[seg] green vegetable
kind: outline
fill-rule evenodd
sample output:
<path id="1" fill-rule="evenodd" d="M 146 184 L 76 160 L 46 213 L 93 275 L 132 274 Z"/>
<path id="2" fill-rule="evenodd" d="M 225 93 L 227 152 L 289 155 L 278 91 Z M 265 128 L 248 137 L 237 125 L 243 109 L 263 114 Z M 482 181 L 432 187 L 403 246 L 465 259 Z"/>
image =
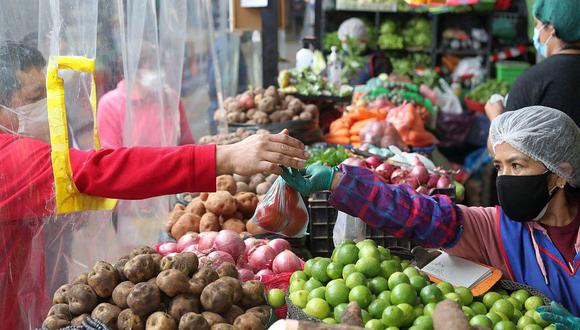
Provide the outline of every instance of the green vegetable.
<path id="1" fill-rule="evenodd" d="M 476 101 L 480 103 L 486 103 L 493 94 L 505 95 L 509 92 L 510 86 L 508 83 L 491 79 L 481 84 L 475 88 L 470 91 L 466 96 L 470 99 Z"/>
<path id="2" fill-rule="evenodd" d="M 347 150 L 343 147 L 331 147 L 329 148 L 319 148 L 310 150 L 310 158 L 305 162 L 305 166 L 316 164 L 320 164 L 329 166 L 333 167 L 338 165 L 342 162 L 349 157 Z"/>

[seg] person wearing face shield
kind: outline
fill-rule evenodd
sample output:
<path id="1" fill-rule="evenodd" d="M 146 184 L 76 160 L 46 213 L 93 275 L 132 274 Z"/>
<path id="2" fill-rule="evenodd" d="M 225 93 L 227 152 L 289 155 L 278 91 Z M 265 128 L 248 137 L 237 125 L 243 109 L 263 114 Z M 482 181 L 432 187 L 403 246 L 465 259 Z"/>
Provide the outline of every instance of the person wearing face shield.
<path id="1" fill-rule="evenodd" d="M 534 30 L 533 43 L 539 55 L 546 59 L 533 66 L 520 75 L 512 86 L 507 98 L 505 108 L 503 101 L 492 98 L 486 105 L 486 113 L 491 121 L 504 111 L 511 111 L 534 105 L 541 105 L 558 109 L 569 115 L 579 127 L 580 125 L 580 109 L 578 105 L 578 93 L 580 89 L 580 0 L 535 0 L 533 7 L 533 15 L 536 24 Z"/>
<path id="2" fill-rule="evenodd" d="M 500 268 L 506 278 L 535 287 L 552 299 L 559 302 L 576 315 L 580 315 L 580 171 L 580 128 L 564 112 L 543 106 L 534 106 L 502 114 L 491 123 L 489 144 L 498 173 L 497 183 L 500 206 L 494 207 L 470 207 L 453 204 L 448 196 L 441 195 L 431 196 L 419 194 L 408 185 L 388 184 L 371 170 L 343 165 L 340 170 L 313 164 L 304 171 L 285 170 L 282 176 L 293 187 L 304 195 L 323 190 L 331 190 L 329 202 L 338 209 L 361 219 L 371 226 L 394 236 L 412 239 L 427 247 L 443 247 L 448 253 Z"/>
<path id="3" fill-rule="evenodd" d="M 0 291 L 5 295 L 0 301 L 1 329 L 22 329 L 36 326 L 49 307 L 48 296 L 52 294 L 44 284 L 45 258 L 43 229 L 46 217 L 55 216 L 55 191 L 51 155 L 51 145 L 46 142 L 50 134 L 46 117 L 46 105 L 37 108 L 35 104 L 42 103 L 46 96 L 44 67 L 46 63 L 39 51 L 19 43 L 0 43 Z M 230 173 L 249 175 L 257 173 L 281 173 L 280 165 L 302 167 L 308 156 L 301 142 L 287 135 L 287 130 L 279 134 L 266 134 L 254 135 L 236 144 L 225 146 L 206 145 L 202 146 L 189 145 L 172 147 L 142 147 L 90 150 L 80 150 L 70 147 L 70 164 L 73 176 L 72 180 L 78 191 L 87 195 L 100 197 L 133 200 L 185 192 L 215 191 L 215 176 Z M 30 303 L 25 306 L 20 303 L 23 299 Z M 22 320 L 31 320 L 32 324 L 27 324 Z"/>

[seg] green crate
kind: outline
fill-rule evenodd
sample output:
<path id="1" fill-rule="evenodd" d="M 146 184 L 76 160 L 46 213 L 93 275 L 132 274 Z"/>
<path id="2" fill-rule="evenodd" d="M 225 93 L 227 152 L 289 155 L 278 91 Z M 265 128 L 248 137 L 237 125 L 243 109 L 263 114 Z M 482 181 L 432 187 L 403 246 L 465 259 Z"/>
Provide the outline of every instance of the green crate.
<path id="1" fill-rule="evenodd" d="M 512 85 L 518 77 L 530 66 L 528 62 L 508 61 L 504 61 L 496 63 L 496 72 L 497 80 L 506 82 Z"/>
<path id="2" fill-rule="evenodd" d="M 482 12 L 486 12 L 493 11 L 494 5 L 495 7 L 496 0 L 479 0 L 481 1 L 477 4 L 473 6 L 473 8 L 475 11 Z"/>

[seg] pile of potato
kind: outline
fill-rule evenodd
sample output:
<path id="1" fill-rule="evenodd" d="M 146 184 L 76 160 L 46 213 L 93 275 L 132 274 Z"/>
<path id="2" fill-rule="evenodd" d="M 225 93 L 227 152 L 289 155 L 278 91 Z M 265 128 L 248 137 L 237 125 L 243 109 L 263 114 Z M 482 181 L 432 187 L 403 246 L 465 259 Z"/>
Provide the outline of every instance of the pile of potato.
<path id="1" fill-rule="evenodd" d="M 176 204 L 167 221 L 165 227 L 166 231 L 174 238 L 178 240 L 187 232 L 194 232 L 219 231 L 223 229 L 232 230 L 245 236 L 246 232 L 252 235 L 264 233 L 263 229 L 248 221 L 253 215 L 260 199 L 258 196 L 263 196 L 270 188 L 278 176 L 274 175 L 266 177 L 260 173 L 251 177 L 246 177 L 226 175 L 218 176 L 216 180 L 217 193 L 203 193 L 192 199 L 187 206 Z"/>
<path id="2" fill-rule="evenodd" d="M 254 134 L 266 134 L 270 133 L 268 130 L 260 129 L 255 132 L 249 131 L 242 128 L 238 128 L 235 132 L 226 134 L 209 135 L 201 137 L 199 144 L 202 145 L 210 144 L 223 145 L 233 144 L 239 142 L 244 139 Z"/>
<path id="3" fill-rule="evenodd" d="M 161 330 L 225 330 L 229 329 L 246 330 L 264 329 L 270 317 L 270 308 L 266 304 L 263 282 L 257 281 L 240 282 L 237 270 L 234 265 L 226 262 L 215 270 L 206 266 L 198 269 L 198 257 L 193 253 L 189 252 L 163 257 L 149 247 L 141 247 L 132 251 L 130 255 L 123 257 L 113 265 L 103 261 L 98 261 L 89 272 L 82 274 L 71 283 L 63 285 L 54 293 L 52 306 L 43 324 L 47 329 L 57 329 L 71 325 L 80 325 L 89 316 L 102 322 L 112 330 L 140 330 L 144 329 Z"/>
<path id="4" fill-rule="evenodd" d="M 259 88 L 252 91 L 248 91 L 235 97 L 228 97 L 224 102 L 225 113 L 226 119 L 229 124 L 239 124 L 243 123 L 247 124 L 258 125 L 295 120 L 312 121 L 318 121 L 319 117 L 319 111 L 316 105 L 305 105 L 296 97 L 279 92 L 273 85 L 265 89 Z M 222 113 L 218 111 L 215 114 L 214 119 L 220 122 Z"/>

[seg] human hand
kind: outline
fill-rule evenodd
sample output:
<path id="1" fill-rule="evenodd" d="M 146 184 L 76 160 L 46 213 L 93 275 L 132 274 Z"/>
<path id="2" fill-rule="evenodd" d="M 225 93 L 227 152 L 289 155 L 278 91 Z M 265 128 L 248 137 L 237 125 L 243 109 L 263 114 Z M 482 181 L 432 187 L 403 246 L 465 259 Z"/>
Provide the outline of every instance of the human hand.
<path id="1" fill-rule="evenodd" d="M 503 100 L 497 100 L 493 98 L 490 98 L 485 105 L 485 112 L 490 121 L 494 120 L 497 117 L 504 111 Z"/>
<path id="2" fill-rule="evenodd" d="M 549 306 L 541 306 L 535 309 L 540 315 L 542 319 L 555 325 L 557 330 L 580 330 L 580 317 L 575 317 L 562 306 L 554 301 L 553 300 Z"/>
<path id="3" fill-rule="evenodd" d="M 219 146 L 216 147 L 217 175 L 234 173 L 244 176 L 249 176 L 259 173 L 282 174 L 282 170 L 279 165 L 296 168 L 304 168 L 304 160 L 308 159 L 308 154 L 305 150 L 302 142 L 289 136 L 287 129 L 278 134 L 255 134 L 235 144 Z"/>
<path id="4" fill-rule="evenodd" d="M 286 182 L 290 186 L 304 196 L 308 196 L 313 193 L 319 191 L 330 190 L 332 185 L 334 175 L 337 170 L 336 168 L 331 168 L 321 165 L 309 165 L 306 170 L 286 169 L 283 170 L 282 177 Z"/>

